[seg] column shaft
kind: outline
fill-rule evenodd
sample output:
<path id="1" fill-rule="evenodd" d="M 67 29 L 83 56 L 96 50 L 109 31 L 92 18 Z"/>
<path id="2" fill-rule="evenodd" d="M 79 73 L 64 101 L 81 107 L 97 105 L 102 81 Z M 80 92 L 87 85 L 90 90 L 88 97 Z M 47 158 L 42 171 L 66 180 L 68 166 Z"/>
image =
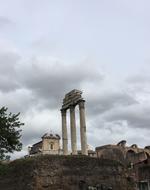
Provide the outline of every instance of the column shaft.
<path id="1" fill-rule="evenodd" d="M 61 110 L 62 118 L 62 142 L 63 150 L 63 154 L 66 155 L 68 154 L 68 140 L 67 129 L 66 114 L 66 110 Z"/>
<path id="2" fill-rule="evenodd" d="M 77 150 L 76 139 L 76 127 L 75 112 L 75 106 L 71 106 L 70 109 L 70 120 L 71 134 L 71 142 L 72 154 L 75 155 L 77 154 Z"/>
<path id="3" fill-rule="evenodd" d="M 83 155 L 88 155 L 87 144 L 86 129 L 85 113 L 85 109 L 84 102 L 86 101 L 81 101 L 80 103 L 79 101 L 79 105 L 80 119 L 80 130 L 81 144 L 81 151 Z"/>

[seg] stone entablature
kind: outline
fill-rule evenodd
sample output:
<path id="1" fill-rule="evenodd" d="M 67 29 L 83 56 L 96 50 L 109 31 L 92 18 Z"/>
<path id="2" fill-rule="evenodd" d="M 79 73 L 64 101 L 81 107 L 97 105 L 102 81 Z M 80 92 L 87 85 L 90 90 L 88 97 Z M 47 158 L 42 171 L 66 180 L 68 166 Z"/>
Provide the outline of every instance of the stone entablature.
<path id="1" fill-rule="evenodd" d="M 83 101 L 84 100 L 81 95 L 82 95 L 82 92 L 78 90 L 75 89 L 66 94 L 64 100 L 63 98 L 63 102 L 62 109 L 66 109 L 65 110 L 70 108 L 70 106 L 74 106 L 78 104 L 80 102 L 78 101 Z"/>

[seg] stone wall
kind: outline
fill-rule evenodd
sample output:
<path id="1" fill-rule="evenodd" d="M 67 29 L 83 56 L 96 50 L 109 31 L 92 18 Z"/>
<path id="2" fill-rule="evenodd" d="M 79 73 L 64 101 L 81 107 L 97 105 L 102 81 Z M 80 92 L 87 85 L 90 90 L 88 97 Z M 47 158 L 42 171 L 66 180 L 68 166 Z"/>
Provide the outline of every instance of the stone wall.
<path id="1" fill-rule="evenodd" d="M 116 161 L 109 160 L 89 157 L 85 156 L 58 156 L 46 155 L 44 156 L 34 157 L 30 158 L 17 160 L 9 164 L 6 168 L 4 173 L 0 171 L 0 189 L 5 190 L 86 190 L 91 188 L 101 190 L 103 185 L 103 190 L 111 189 L 116 190 L 133 190 L 132 182 L 127 175 L 126 171 L 122 164 Z"/>
<path id="2" fill-rule="evenodd" d="M 138 180 L 139 188 L 140 186 L 142 190 L 143 189 L 145 188 L 142 186 L 147 186 L 148 189 L 148 186 L 150 190 L 150 157 L 147 161 L 140 163 L 137 165 L 136 165 L 135 169 L 136 171 L 136 175 Z"/>
<path id="3" fill-rule="evenodd" d="M 128 163 L 126 164 L 133 163 L 133 164 L 146 160 L 149 156 L 150 158 L 150 149 L 146 148 L 138 148 L 137 145 L 133 145 L 130 147 L 126 147 L 124 144 L 123 146 L 116 144 L 118 145 L 106 145 L 98 147 L 96 147 L 96 151 L 97 157 L 102 158 L 108 159 L 117 160 L 123 163 Z"/>

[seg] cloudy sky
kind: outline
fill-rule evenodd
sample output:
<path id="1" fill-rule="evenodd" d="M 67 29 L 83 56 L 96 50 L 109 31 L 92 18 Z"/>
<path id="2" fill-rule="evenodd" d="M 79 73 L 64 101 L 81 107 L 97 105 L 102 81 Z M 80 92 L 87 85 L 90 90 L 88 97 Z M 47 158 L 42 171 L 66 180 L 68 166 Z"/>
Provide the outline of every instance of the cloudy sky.
<path id="1" fill-rule="evenodd" d="M 114 144 L 123 139 L 127 140 L 128 145 L 135 143 L 142 147 L 150 144 L 150 52 L 150 12 L 149 10 L 150 4 L 149 0 L 87 0 L 14 0 L 0 0 L 0 106 L 7 106 L 11 112 L 21 112 L 21 120 L 26 124 L 23 127 L 22 136 L 23 148 L 22 152 L 13 154 L 12 158 L 16 158 L 25 155 L 27 150 L 27 146 L 37 142 L 43 134 L 50 131 L 61 134 L 61 121 L 60 110 L 63 98 L 66 93 L 75 88 L 83 91 L 83 96 L 86 101 L 86 112 L 88 144 L 94 147 L 110 143 Z M 79 140 L 79 124 L 78 109 L 76 109 L 78 138 Z M 68 116 L 68 131 L 70 130 Z"/>

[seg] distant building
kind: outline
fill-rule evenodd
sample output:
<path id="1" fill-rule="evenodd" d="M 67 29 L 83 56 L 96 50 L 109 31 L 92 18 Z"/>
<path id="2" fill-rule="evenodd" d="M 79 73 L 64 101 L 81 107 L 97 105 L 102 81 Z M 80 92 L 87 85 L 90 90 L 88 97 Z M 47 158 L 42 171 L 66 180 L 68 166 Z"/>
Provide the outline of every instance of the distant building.
<path id="1" fill-rule="evenodd" d="M 96 147 L 96 151 L 97 157 L 107 159 L 117 160 L 123 162 L 135 164 L 145 160 L 149 157 L 150 157 L 150 147 L 148 146 L 147 146 L 144 148 L 140 148 L 135 144 L 134 144 L 130 146 L 126 146 L 126 141 L 124 140 L 115 145 L 106 145 L 98 147 Z"/>
<path id="2" fill-rule="evenodd" d="M 62 150 L 60 148 L 60 136 L 57 134 L 53 135 L 55 134 L 49 134 L 47 133 L 42 136 L 42 141 L 36 143 L 31 146 L 33 147 L 28 147 L 29 152 L 29 156 L 39 155 L 44 154 L 50 154 L 54 155 L 58 154 L 56 155 L 62 154 Z"/>

